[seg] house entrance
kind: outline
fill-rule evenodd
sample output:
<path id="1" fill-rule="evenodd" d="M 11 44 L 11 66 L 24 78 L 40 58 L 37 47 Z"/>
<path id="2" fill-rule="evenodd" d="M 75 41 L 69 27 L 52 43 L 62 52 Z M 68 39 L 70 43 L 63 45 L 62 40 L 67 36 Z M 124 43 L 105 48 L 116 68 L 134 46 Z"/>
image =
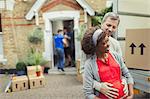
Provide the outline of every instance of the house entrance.
<path id="1" fill-rule="evenodd" d="M 75 67 L 75 45 L 74 36 L 75 38 L 74 33 L 74 21 L 72 20 L 61 20 L 63 21 L 58 20 L 57 21 L 53 21 L 52 23 L 52 27 L 53 35 L 57 35 L 56 34 L 59 29 L 63 30 L 64 35 L 67 35 L 69 38 L 65 41 L 67 41 L 68 46 L 64 46 L 65 63 L 64 66 L 67 67 Z M 56 64 L 58 60 L 59 55 L 56 55 L 58 54 L 54 52 L 54 65 L 56 68 Z M 55 48 L 53 48 L 54 50 L 55 52 Z M 55 47 L 54 45 L 53 47 Z M 54 43 L 54 40 L 53 41 Z"/>
<path id="2" fill-rule="evenodd" d="M 80 59 L 80 42 L 77 40 L 75 38 L 78 34 L 79 30 L 79 24 L 80 12 L 78 11 L 56 11 L 52 12 L 49 12 L 43 13 L 43 16 L 45 25 L 44 40 L 44 44 L 45 50 L 43 54 L 45 58 L 46 59 L 50 61 L 50 64 L 53 69 L 54 67 L 54 52 L 53 47 L 54 49 L 53 38 L 53 34 L 58 32 L 55 31 L 57 31 L 56 26 L 58 29 L 58 27 L 62 29 L 63 29 L 63 23 L 65 26 L 65 23 L 67 24 L 67 23 L 71 23 L 73 24 L 72 29 L 73 27 L 74 36 L 75 53 L 75 57 L 74 57 L 75 59 L 73 60 L 78 61 L 76 60 Z M 64 22 L 66 21 L 64 20 L 68 21 L 66 20 L 72 20 L 73 22 Z M 78 53 L 78 54 L 76 53 L 77 51 Z M 79 47 L 76 47 L 77 46 Z"/>

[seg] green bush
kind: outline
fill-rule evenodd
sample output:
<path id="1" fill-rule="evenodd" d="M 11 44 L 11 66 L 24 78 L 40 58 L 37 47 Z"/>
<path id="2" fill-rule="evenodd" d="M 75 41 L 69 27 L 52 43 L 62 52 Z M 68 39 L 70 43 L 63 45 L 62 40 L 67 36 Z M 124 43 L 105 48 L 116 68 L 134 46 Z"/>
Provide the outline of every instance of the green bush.
<path id="1" fill-rule="evenodd" d="M 43 30 L 42 32 L 41 28 L 37 27 L 29 34 L 28 38 L 29 42 L 33 44 L 38 44 L 42 42 L 43 40 Z"/>
<path id="2" fill-rule="evenodd" d="M 19 61 L 21 62 L 17 62 L 16 66 L 16 70 L 19 71 L 25 71 L 26 70 L 26 66 L 25 62 Z"/>
<path id="3" fill-rule="evenodd" d="M 46 64 L 49 62 L 47 61 L 43 58 L 42 53 L 32 48 L 31 49 L 25 61 L 25 62 L 28 66 L 41 65 L 41 66 Z"/>

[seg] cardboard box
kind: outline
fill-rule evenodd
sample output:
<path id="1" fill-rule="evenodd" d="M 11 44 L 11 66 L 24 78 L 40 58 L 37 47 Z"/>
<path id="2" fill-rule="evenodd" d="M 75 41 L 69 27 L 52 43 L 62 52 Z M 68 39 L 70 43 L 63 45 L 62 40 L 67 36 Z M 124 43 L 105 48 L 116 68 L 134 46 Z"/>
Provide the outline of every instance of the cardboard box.
<path id="1" fill-rule="evenodd" d="M 45 84 L 45 79 L 43 75 L 43 71 L 41 66 L 39 65 L 37 66 L 29 66 L 27 67 L 27 71 L 29 82 L 29 86 L 31 89 L 34 88 L 43 87 Z M 37 71 L 37 67 L 39 72 L 40 70 L 40 76 L 37 76 L 36 71 Z"/>
<path id="2" fill-rule="evenodd" d="M 14 92 L 28 89 L 29 84 L 28 86 L 28 80 L 27 76 L 15 76 L 17 77 L 13 77 L 12 82 L 12 91 Z"/>
<path id="3" fill-rule="evenodd" d="M 128 29 L 126 32 L 126 47 L 125 56 L 125 60 L 127 67 L 131 68 L 140 69 L 146 70 L 150 70 L 150 29 Z"/>
<path id="4" fill-rule="evenodd" d="M 35 88 L 43 87 L 45 84 L 45 80 L 44 76 L 38 76 L 40 77 L 34 76 L 29 76 L 29 83 L 30 89 Z"/>

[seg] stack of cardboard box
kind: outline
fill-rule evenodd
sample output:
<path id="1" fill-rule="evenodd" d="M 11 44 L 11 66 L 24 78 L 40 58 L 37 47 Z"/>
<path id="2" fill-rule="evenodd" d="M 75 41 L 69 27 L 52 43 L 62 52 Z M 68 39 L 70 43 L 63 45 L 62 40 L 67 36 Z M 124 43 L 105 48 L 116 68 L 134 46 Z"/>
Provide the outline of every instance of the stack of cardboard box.
<path id="1" fill-rule="evenodd" d="M 30 88 L 34 88 L 43 87 L 45 84 L 45 79 L 43 75 L 43 72 L 41 66 L 28 66 L 27 69 L 27 73 L 29 81 L 29 86 Z M 37 76 L 37 72 L 41 73 L 39 74 L 41 75 L 38 74 Z M 38 72 L 37 70 L 38 68 Z"/>

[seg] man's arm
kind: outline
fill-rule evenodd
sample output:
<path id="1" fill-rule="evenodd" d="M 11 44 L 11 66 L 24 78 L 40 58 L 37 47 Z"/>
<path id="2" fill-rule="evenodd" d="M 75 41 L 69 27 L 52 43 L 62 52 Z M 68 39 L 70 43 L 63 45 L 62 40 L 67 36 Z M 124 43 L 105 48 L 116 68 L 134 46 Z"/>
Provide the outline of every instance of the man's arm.
<path id="1" fill-rule="evenodd" d="M 93 77 L 92 70 L 89 62 L 86 62 L 84 68 L 85 66 L 84 70 L 83 79 L 83 87 L 84 93 L 86 97 L 86 99 L 93 99 L 97 96 L 95 94 L 94 96 L 93 84 L 93 80 L 94 82 Z"/>

